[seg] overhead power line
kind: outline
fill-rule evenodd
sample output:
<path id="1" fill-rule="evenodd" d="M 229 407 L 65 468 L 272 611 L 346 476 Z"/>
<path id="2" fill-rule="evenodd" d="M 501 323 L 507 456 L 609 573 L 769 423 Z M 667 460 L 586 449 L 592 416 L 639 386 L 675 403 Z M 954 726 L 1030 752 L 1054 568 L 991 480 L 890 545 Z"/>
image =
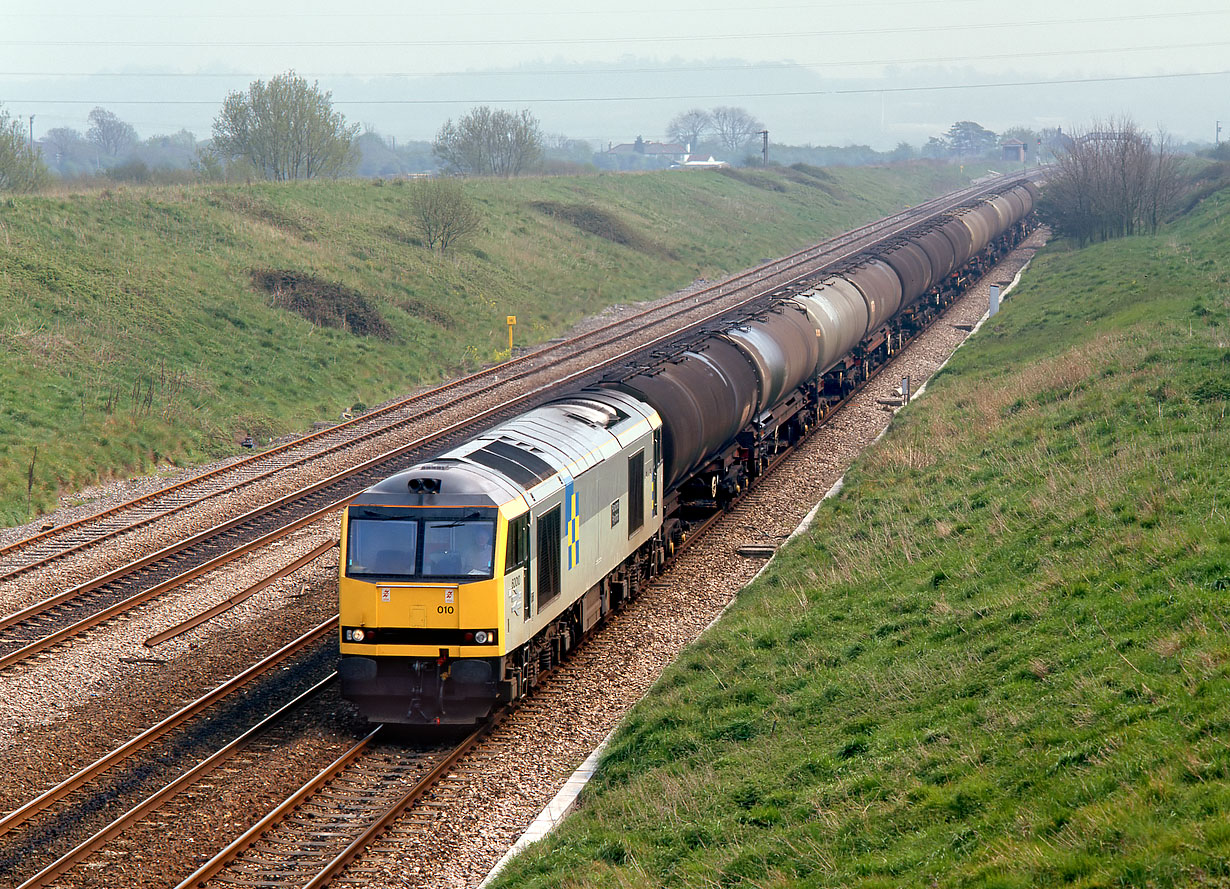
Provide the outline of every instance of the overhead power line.
<path id="1" fill-rule="evenodd" d="M 662 7 L 646 8 L 615 7 L 597 10 L 570 9 L 558 10 L 527 10 L 518 5 L 515 9 L 501 10 L 430 12 L 395 12 L 354 10 L 343 13 L 326 13 L 294 12 L 294 19 L 332 19 L 351 20 L 363 18 L 424 20 L 428 19 L 483 18 L 503 17 L 521 19 L 607 16 L 624 18 L 637 15 L 660 15 Z M 213 13 L 185 12 L 144 14 L 134 13 L 92 13 L 68 15 L 54 12 L 0 12 L 0 19 L 49 19 L 61 21 L 94 20 L 129 20 L 145 21 L 163 19 L 178 21 L 193 20 L 222 20 L 226 21 L 270 19 L 284 21 L 285 13 Z M 694 10 L 679 8 L 674 11 L 710 14 L 729 12 L 738 13 L 827 9 L 849 9 L 849 3 L 845 2 L 741 6 L 707 6 Z M 972 4 L 983 0 L 865 0 L 859 8 L 879 7 L 919 6 L 957 3 Z"/>
<path id="2" fill-rule="evenodd" d="M 546 104 L 639 101 L 679 101 L 760 98 L 818 97 L 839 95 L 876 94 L 1034 86 L 1044 86 L 1225 76 L 1230 74 L 1230 69 L 1221 71 L 1030 80 L 910 86 L 906 87 L 873 87 L 792 91 L 641 96 L 613 96 L 508 98 L 356 99 L 333 98 L 334 105 L 394 105 L 417 106 L 468 104 Z M 204 100 L 40 99 L 6 99 L 9 104 L 24 103 L 46 105 L 219 105 L 216 99 Z"/>
<path id="3" fill-rule="evenodd" d="M 370 40 L 352 41 L 335 39 L 321 40 L 198 41 L 76 40 L 0 40 L 0 46 L 31 47 L 35 46 L 153 48 L 258 48 L 277 47 L 374 48 L 439 47 L 444 48 L 498 46 L 566 46 L 635 43 L 668 43 L 762 39 L 775 40 L 865 36 L 904 33 L 944 32 L 1049 26 L 1056 25 L 1067 27 L 1082 24 L 1106 24 L 1135 21 L 1221 16 L 1230 14 L 1230 9 L 1143 14 L 1125 16 L 977 23 L 963 22 L 935 25 L 823 31 L 697 35 L 561 38 L 496 38 L 476 40 Z"/>
<path id="4" fill-rule="evenodd" d="M 480 71 L 378 72 L 330 72 L 296 71 L 302 77 L 365 78 L 411 78 L 426 77 L 473 78 L 578 75 L 608 75 L 657 73 L 670 74 L 727 71 L 763 71 L 804 69 L 808 70 L 905 65 L 917 66 L 980 61 L 992 61 L 1073 56 L 1071 50 L 1044 50 L 1042 51 L 918 58 L 864 59 L 853 61 L 793 62 L 776 62 L 733 64 L 691 64 L 671 66 L 583 67 L 572 69 L 511 69 Z M 64 72 L 0 71 L 0 77 L 54 77 L 156 79 L 175 78 L 236 78 L 269 76 L 263 72 Z M 1198 49 L 1230 46 L 1230 41 L 1205 42 L 1087 49 L 1081 51 L 1081 56 Z"/>

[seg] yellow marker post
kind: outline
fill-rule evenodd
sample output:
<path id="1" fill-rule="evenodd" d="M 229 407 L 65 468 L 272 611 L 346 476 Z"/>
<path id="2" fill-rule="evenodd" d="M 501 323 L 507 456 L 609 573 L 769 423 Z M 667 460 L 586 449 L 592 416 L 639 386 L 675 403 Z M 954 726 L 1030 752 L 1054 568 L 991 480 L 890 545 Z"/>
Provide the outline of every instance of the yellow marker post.
<path id="1" fill-rule="evenodd" d="M 510 361 L 512 357 L 513 343 L 513 329 L 517 322 L 516 315 L 508 315 L 507 319 L 509 339 L 509 345 Z"/>

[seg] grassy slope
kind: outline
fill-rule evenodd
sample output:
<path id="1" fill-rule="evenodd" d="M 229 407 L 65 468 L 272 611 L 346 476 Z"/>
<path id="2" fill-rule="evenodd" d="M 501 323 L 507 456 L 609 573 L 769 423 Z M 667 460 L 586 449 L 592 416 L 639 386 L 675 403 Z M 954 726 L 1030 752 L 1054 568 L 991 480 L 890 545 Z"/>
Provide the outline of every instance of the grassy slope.
<path id="1" fill-rule="evenodd" d="M 664 678 L 618 732 L 582 811 L 513 866 L 503 886 L 1226 886 L 1230 881 L 1230 500 L 1228 403 L 1230 391 L 1230 192 L 1222 191 L 1166 234 L 1041 255 L 1007 309 L 966 347 L 853 470 L 842 495 Z"/>
<path id="2" fill-rule="evenodd" d="M 542 341 L 607 305 L 656 297 L 699 276 L 712 277 L 776 256 L 962 183 L 954 168 L 922 166 L 895 170 L 835 170 L 829 175 L 622 175 L 470 182 L 464 187 L 487 213 L 487 228 L 468 246 L 441 258 L 416 245 L 405 212 L 408 186 L 368 182 L 120 190 L 84 195 L 10 198 L 0 202 L 0 392 L 0 522 L 26 521 L 29 472 L 33 462 L 33 512 L 55 506 L 55 495 L 107 477 L 142 471 L 162 461 L 186 462 L 231 452 L 247 430 L 266 438 L 332 419 L 356 403 L 372 404 L 496 357 L 506 340 L 505 314 L 518 315 L 517 341 Z M 254 269 L 287 269 L 346 287 L 364 298 L 392 332 L 387 340 L 315 325 L 281 308 L 253 284 Z M 534 202 L 595 206 L 612 215 L 637 237 L 634 247 L 622 246 L 532 208 Z"/>

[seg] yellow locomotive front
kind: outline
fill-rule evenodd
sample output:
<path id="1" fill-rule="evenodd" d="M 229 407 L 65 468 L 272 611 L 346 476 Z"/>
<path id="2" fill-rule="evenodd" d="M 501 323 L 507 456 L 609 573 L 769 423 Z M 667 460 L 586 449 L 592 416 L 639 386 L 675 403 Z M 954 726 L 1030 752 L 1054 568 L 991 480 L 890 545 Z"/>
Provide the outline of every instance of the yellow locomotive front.
<path id="1" fill-rule="evenodd" d="M 414 723 L 471 722 L 485 715 L 496 698 L 504 653 L 505 556 L 508 522 L 497 505 L 448 506 L 408 503 L 406 496 L 383 496 L 374 489 L 349 506 L 343 519 L 341 568 L 339 580 L 340 668 L 343 691 L 371 720 Z"/>

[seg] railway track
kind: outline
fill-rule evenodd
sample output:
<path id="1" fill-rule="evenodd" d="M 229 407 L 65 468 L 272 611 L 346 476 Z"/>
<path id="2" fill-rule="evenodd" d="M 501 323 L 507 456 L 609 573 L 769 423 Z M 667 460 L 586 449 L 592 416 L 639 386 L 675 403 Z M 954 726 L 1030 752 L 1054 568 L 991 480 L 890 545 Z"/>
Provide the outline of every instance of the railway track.
<path id="1" fill-rule="evenodd" d="M 330 647 L 337 623 L 332 618 L 193 701 L 0 818 L 0 875 L 19 873 L 52 850 L 69 845 L 69 850 L 20 885 L 29 887 L 49 885 L 121 831 L 191 783 L 216 770 L 227 759 L 333 683 L 336 674 L 320 665 L 332 665 Z M 181 774 L 160 790 L 150 790 L 139 804 L 109 823 L 104 819 L 126 800 L 141 795 L 162 773 L 176 775 L 179 763 L 190 762 L 217 743 L 214 739 L 233 730 L 241 736 Z M 272 706 L 276 713 L 259 722 L 258 728 L 245 731 L 237 727 L 250 724 L 269 699 L 292 697 L 291 704 Z M 78 844 L 74 839 L 102 822 L 105 826 Z M 310 683 L 310 687 L 296 696 L 293 689 Z M 284 670 L 290 662 L 298 665 L 294 672 Z"/>
<path id="2" fill-rule="evenodd" d="M 89 516 L 0 547 L 0 584 L 188 509 L 328 458 L 338 458 L 392 433 L 420 423 L 432 415 L 512 382 L 564 372 L 578 354 L 586 356 L 593 350 L 628 341 L 631 332 L 664 325 L 675 330 L 708 316 L 747 304 L 746 289 L 772 290 L 798 283 L 822 267 L 935 214 L 962 204 L 988 188 L 976 186 L 936 199 L 696 291 L 691 292 L 457 380 L 293 441 L 223 466 Z"/>
<path id="3" fill-rule="evenodd" d="M 308 889 L 327 885 L 409 809 L 416 806 L 439 810 L 440 801 L 424 799 L 437 788 L 463 756 L 472 751 L 499 721 L 481 727 L 450 750 L 420 751 L 382 742 L 383 727 L 377 728 L 181 883 L 177 889 L 218 885 L 247 887 L 292 886 Z"/>
<path id="4" fill-rule="evenodd" d="M 701 301 L 700 320 L 690 320 L 698 311 L 694 294 L 633 316 L 642 324 L 648 315 L 657 315 L 652 338 L 631 342 L 623 321 L 570 340 L 574 348 L 563 354 L 532 353 L 521 360 L 542 358 L 532 367 L 502 365 L 381 410 L 381 416 L 397 417 L 376 428 L 333 433 L 331 444 L 312 439 L 333 457 L 399 429 L 414 428 L 433 419 L 448 424 L 390 448 L 378 446 L 376 453 L 239 516 L 206 527 L 123 566 L 0 618 L 0 670 L 20 663 L 329 514 L 362 489 L 410 463 L 421 461 L 473 434 L 474 430 L 512 417 L 548 399 L 560 386 L 579 386 L 637 355 L 647 355 L 686 334 L 703 329 L 715 316 L 710 302 Z M 774 299 L 815 275 L 815 263 L 827 266 L 866 250 L 869 242 L 889 238 L 925 218 L 971 199 L 963 192 L 879 222 L 764 267 L 774 274 L 754 276 L 758 287 L 741 287 L 724 297 L 721 315 L 756 311 L 765 299 Z M 99 543 L 101 537 L 11 569 L 2 582 Z M 278 448 L 279 467 L 263 466 L 256 475 L 262 478 L 316 458 L 319 454 L 283 460 L 292 448 Z M 228 493 L 253 483 L 251 472 L 224 488 Z M 519 395 L 500 397 L 506 387 L 515 381 L 527 387 Z M 111 529 L 114 513 L 100 526 L 109 538 L 122 532 Z M 594 349 L 616 347 L 595 365 Z M 30 546 L 51 545 L 41 534 Z M 144 510 L 148 498 L 139 498 L 137 509 Z M 481 395 L 488 399 L 481 407 L 473 403 Z M 414 411 L 403 410 L 410 402 L 417 404 Z M 177 498 L 183 488 L 171 489 Z"/>

